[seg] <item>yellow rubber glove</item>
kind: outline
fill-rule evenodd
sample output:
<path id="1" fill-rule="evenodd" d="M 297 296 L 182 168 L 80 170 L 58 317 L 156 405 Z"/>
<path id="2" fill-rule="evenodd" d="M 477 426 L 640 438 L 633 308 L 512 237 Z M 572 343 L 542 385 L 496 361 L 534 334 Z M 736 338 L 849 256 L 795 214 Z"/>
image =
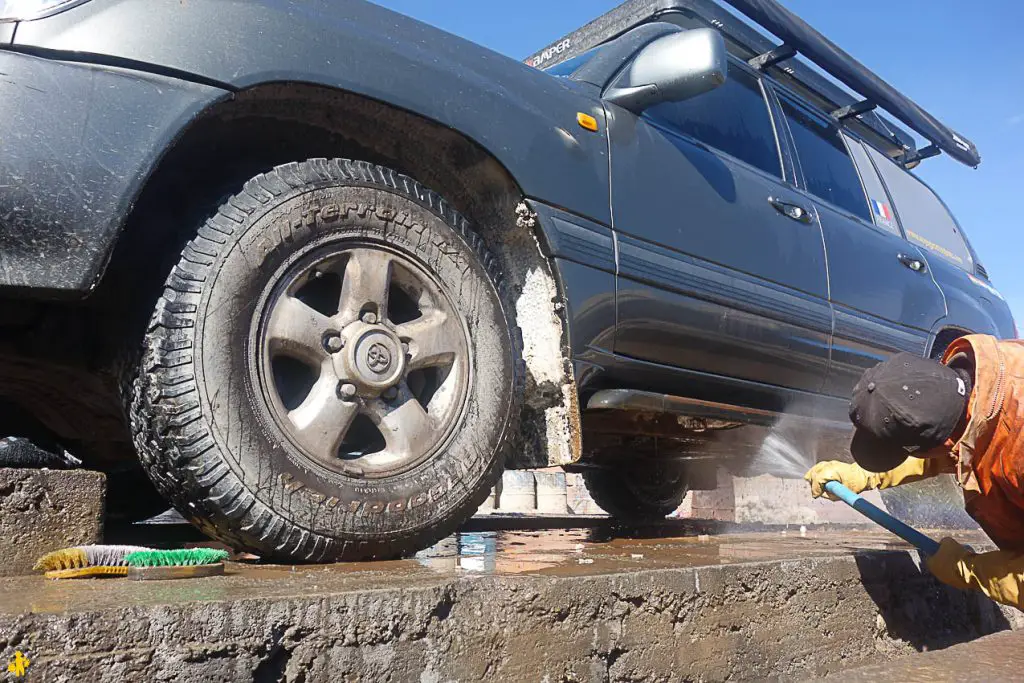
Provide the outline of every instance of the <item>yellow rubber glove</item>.
<path id="1" fill-rule="evenodd" d="M 828 481 L 837 481 L 856 493 L 860 493 L 872 487 L 872 475 L 855 464 L 832 461 L 819 462 L 807 472 L 804 477 L 810 484 L 813 499 L 824 496 L 833 501 L 839 500 L 823 488 Z"/>
<path id="2" fill-rule="evenodd" d="M 943 583 L 962 590 L 975 589 L 997 602 L 1024 610 L 1024 554 L 1010 551 L 997 551 L 975 554 L 951 538 L 941 540 L 939 551 L 926 561 L 928 569 Z"/>
<path id="3" fill-rule="evenodd" d="M 808 471 L 804 478 L 810 483 L 813 498 L 824 496 L 831 500 L 839 500 L 823 489 L 827 481 L 838 481 L 857 494 L 867 490 L 892 488 L 901 484 L 914 482 L 929 478 L 943 473 L 945 464 L 941 458 L 924 459 L 908 457 L 902 464 L 892 470 L 882 473 L 870 473 L 855 464 L 836 461 L 826 461 L 817 464 Z"/>
<path id="4" fill-rule="evenodd" d="M 887 472 L 871 475 L 873 483 L 872 489 L 885 489 L 930 478 L 941 474 L 955 472 L 955 462 L 949 457 L 942 457 L 924 458 L 908 457 L 901 465 Z"/>

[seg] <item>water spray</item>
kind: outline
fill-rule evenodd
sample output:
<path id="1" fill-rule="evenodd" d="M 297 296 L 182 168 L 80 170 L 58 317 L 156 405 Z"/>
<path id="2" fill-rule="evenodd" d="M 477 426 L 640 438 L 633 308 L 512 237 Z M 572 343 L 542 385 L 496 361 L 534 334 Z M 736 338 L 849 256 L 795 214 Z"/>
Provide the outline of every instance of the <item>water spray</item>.
<path id="1" fill-rule="evenodd" d="M 753 466 L 755 473 L 769 474 L 784 479 L 800 479 L 815 464 L 821 445 L 821 433 L 806 418 L 799 414 L 787 413 L 780 418 L 765 437 Z"/>

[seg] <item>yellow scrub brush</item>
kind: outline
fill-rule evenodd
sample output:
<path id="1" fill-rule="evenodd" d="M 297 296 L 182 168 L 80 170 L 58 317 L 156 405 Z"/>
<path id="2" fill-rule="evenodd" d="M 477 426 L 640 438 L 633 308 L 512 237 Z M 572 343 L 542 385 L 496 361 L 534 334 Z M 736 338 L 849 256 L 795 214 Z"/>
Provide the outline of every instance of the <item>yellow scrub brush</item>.
<path id="1" fill-rule="evenodd" d="M 89 545 L 68 548 L 48 553 L 40 558 L 33 568 L 38 571 L 44 571 L 47 578 L 58 579 L 115 576 L 128 576 L 129 566 L 125 559 L 131 553 L 150 551 L 152 549 L 136 546 L 106 545 Z"/>

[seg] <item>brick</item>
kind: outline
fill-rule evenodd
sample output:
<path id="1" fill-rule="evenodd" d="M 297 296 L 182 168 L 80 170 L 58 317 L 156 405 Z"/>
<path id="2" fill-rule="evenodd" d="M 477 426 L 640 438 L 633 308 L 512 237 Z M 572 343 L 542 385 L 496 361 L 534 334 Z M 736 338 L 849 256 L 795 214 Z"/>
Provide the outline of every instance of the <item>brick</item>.
<path id="1" fill-rule="evenodd" d="M 102 473 L 80 470 L 66 471 L 0 468 L 0 576 L 11 576 L 31 573 L 35 561 L 43 554 L 66 547 L 101 542 L 106 478 Z"/>

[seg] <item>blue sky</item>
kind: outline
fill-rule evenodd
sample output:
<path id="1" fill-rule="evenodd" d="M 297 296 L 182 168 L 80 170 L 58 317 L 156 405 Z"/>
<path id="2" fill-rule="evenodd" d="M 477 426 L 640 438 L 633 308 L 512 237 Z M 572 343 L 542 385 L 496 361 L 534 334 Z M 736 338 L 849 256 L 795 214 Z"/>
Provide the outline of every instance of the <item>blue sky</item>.
<path id="1" fill-rule="evenodd" d="M 984 161 L 977 171 L 944 157 L 925 161 L 916 172 L 942 196 L 964 227 L 996 285 L 1010 303 L 1019 326 L 1024 330 L 1024 52 L 1017 49 L 1024 20 L 1024 3 L 1017 0 L 979 0 L 970 4 L 959 0 L 783 0 L 788 7 L 940 119 L 976 143 Z M 617 5 L 619 0 L 519 0 L 513 3 L 485 2 L 470 0 L 377 0 L 381 4 L 520 59 Z"/>

